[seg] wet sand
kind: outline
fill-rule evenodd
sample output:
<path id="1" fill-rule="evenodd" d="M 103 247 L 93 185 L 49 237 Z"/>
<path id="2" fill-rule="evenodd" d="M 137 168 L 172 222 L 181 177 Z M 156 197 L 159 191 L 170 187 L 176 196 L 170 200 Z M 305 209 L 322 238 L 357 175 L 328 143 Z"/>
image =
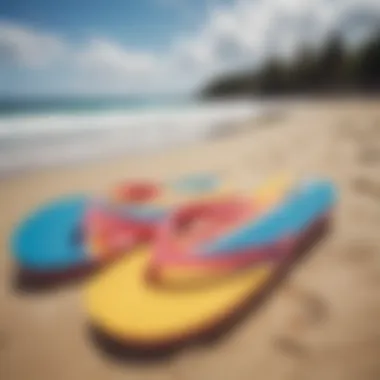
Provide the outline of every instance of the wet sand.
<path id="1" fill-rule="evenodd" d="M 117 159 L 28 173 L 0 182 L 0 236 L 2 248 L 0 258 L 0 378 L 5 380 L 148 379 L 210 380 L 239 379 L 340 380 L 374 380 L 380 377 L 380 100 L 352 100 L 317 103 L 302 107 L 293 106 L 279 118 L 258 120 L 199 144 L 149 156 Z M 76 284 L 51 291 L 23 293 L 13 287 L 14 266 L 8 251 L 8 239 L 14 225 L 28 210 L 46 200 L 69 192 L 104 193 L 117 181 L 130 178 L 146 177 L 163 181 L 200 171 L 217 173 L 227 184 L 246 188 L 271 175 L 283 171 L 301 175 L 306 174 L 327 176 L 334 180 L 341 194 L 334 218 L 333 231 L 299 263 L 260 308 L 248 314 L 240 324 L 212 344 L 190 347 L 173 356 L 153 361 L 127 359 L 121 362 L 105 356 L 89 339 L 85 316 L 81 303 L 81 284 Z"/>

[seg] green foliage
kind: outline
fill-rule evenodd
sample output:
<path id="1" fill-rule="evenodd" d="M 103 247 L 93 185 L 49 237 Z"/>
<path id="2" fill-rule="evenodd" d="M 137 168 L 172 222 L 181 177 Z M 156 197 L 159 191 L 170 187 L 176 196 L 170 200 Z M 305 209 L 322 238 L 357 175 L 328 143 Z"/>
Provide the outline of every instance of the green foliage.
<path id="1" fill-rule="evenodd" d="M 206 97 L 213 97 L 251 95 L 313 94 L 319 94 L 357 92 L 380 92 L 380 30 L 368 40 L 363 42 L 361 46 L 351 51 L 346 48 L 342 39 L 338 34 L 334 34 L 321 49 L 316 50 L 306 45 L 301 48 L 293 61 L 289 63 L 273 58 L 268 60 L 257 70 L 248 70 L 235 75 L 231 75 L 217 78 L 202 91 L 202 95 Z"/>

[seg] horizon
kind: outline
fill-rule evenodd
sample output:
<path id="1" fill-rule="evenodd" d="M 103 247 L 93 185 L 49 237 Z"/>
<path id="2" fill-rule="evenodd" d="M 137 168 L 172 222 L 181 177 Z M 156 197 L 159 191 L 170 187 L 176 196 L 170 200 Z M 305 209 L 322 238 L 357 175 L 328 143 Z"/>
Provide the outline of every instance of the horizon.
<path id="1" fill-rule="evenodd" d="M 353 44 L 367 37 L 380 22 L 380 3 L 376 0 L 338 0 L 332 3 L 326 0 L 260 0 L 252 2 L 247 0 L 180 0 L 143 0 L 136 2 L 117 0 L 112 8 L 103 0 L 68 1 L 63 4 L 55 4 L 47 0 L 16 0 L 9 3 L 0 10 L 0 99 L 15 97 L 129 97 L 186 96 L 194 94 L 216 76 L 233 71 L 257 67 L 267 58 L 274 54 L 285 59 L 291 58 L 303 42 L 317 47 L 332 33 L 337 31 L 348 41 Z"/>

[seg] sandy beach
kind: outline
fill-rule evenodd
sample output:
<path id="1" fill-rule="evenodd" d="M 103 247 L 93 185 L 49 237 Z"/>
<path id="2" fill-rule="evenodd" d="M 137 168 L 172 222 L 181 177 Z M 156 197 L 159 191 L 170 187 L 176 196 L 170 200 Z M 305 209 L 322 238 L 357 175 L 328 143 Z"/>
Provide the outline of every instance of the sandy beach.
<path id="1" fill-rule="evenodd" d="M 167 380 L 250 380 L 254 379 L 271 380 L 380 380 L 380 100 L 336 100 L 290 106 L 275 117 L 263 117 L 197 144 L 139 157 L 125 157 L 25 173 L 0 181 L 0 237 L 1 241 L 0 270 L 0 380 L 81 380 L 85 379 L 100 380 Z M 211 345 L 193 346 L 165 360 L 151 362 L 130 360 L 119 362 L 106 357 L 90 342 L 86 333 L 86 317 L 81 304 L 82 286 L 77 284 L 49 292 L 22 293 L 13 287 L 14 266 L 8 248 L 9 237 L 14 226 L 29 210 L 48 199 L 69 193 L 104 194 L 117 181 L 139 177 L 168 181 L 184 175 L 201 172 L 215 172 L 226 184 L 245 189 L 281 171 L 297 175 L 322 175 L 331 178 L 339 188 L 339 200 L 334 216 L 333 231 L 297 265 L 269 298 L 230 332 Z"/>

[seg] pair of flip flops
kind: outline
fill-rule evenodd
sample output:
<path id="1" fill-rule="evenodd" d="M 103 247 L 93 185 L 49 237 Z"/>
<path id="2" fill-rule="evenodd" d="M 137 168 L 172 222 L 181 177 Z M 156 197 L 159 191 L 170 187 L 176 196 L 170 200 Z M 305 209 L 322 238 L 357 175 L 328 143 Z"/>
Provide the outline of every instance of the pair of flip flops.
<path id="1" fill-rule="evenodd" d="M 228 198 L 181 206 L 161 222 L 150 245 L 133 250 L 119 262 L 93 278 L 86 287 L 85 301 L 88 318 L 97 331 L 124 346 L 145 349 L 158 349 L 188 342 L 216 330 L 225 323 L 232 320 L 267 288 L 287 264 L 293 261 L 299 253 L 315 241 L 327 227 L 336 198 L 335 189 L 329 181 L 318 180 L 304 180 L 289 186 L 289 181 L 272 181 L 253 194 L 245 197 Z M 202 224 L 194 226 L 194 221 Z"/>
<path id="2" fill-rule="evenodd" d="M 34 211 L 24 219 L 12 236 L 11 247 L 14 257 L 23 274 L 33 279 L 54 280 L 91 273 L 95 269 L 105 265 L 140 243 L 148 241 L 152 236 L 158 223 L 176 203 L 169 203 L 174 193 L 179 194 L 185 199 L 192 199 L 196 197 L 206 197 L 221 189 L 216 177 L 210 174 L 190 176 L 167 184 L 154 183 L 147 181 L 139 181 L 123 183 L 113 188 L 111 194 L 99 199 L 83 195 L 71 195 L 51 201 Z"/>
<path id="3" fill-rule="evenodd" d="M 333 185 L 325 180 L 304 180 L 297 183 L 291 178 L 281 176 L 269 181 L 251 193 L 232 196 L 224 191 L 213 181 L 200 181 L 200 187 L 189 180 L 179 186 L 169 186 L 169 192 L 188 194 L 176 203 L 170 203 L 173 194 L 166 196 L 167 188 L 145 183 L 129 184 L 117 187 L 108 198 L 97 200 L 83 196 L 70 196 L 44 206 L 25 220 L 13 236 L 12 247 L 16 261 L 22 269 L 38 277 L 65 276 L 72 273 L 93 273 L 93 268 L 104 267 L 102 271 L 91 278 L 85 289 L 85 303 L 88 319 L 97 331 L 125 346 L 153 350 L 187 342 L 213 331 L 238 315 L 270 285 L 281 270 L 327 226 L 336 197 Z M 118 257 L 117 263 L 109 264 Z"/>

